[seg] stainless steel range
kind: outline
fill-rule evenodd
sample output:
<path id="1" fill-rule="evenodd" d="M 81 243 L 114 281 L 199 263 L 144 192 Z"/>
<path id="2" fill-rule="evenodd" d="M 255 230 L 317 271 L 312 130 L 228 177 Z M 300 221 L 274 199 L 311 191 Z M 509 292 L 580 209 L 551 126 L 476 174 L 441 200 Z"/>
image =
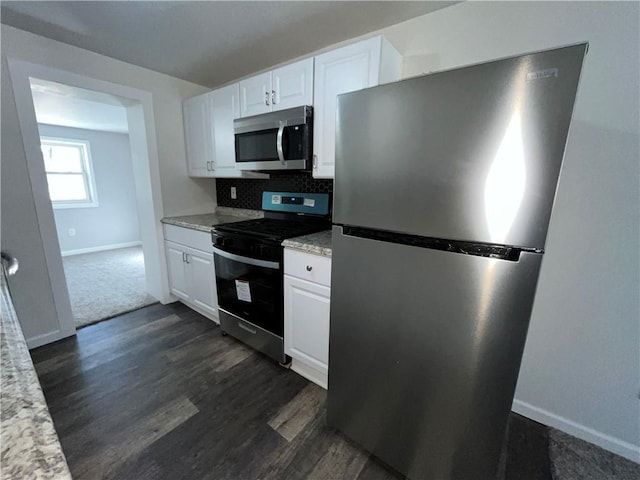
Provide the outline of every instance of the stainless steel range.
<path id="1" fill-rule="evenodd" d="M 325 193 L 263 192 L 262 207 L 265 212 L 265 218 L 231 223 L 215 226 L 212 234 L 220 319 L 220 325 L 223 332 L 231 335 L 281 363 L 289 363 L 284 353 L 283 284 L 283 248 L 281 244 L 285 239 L 330 229 L 330 195 Z"/>

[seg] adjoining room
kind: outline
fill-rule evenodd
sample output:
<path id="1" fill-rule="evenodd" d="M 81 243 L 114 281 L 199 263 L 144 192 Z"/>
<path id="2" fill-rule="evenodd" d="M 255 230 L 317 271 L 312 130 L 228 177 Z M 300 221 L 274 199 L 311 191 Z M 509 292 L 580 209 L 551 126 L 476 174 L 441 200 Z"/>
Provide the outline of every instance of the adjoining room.
<path id="1" fill-rule="evenodd" d="M 136 203 L 136 194 L 128 132 L 126 100 L 111 95 L 38 79 L 30 80 L 47 180 L 75 325 L 79 328 L 154 303 L 155 299 L 147 293 L 145 268 Z"/>

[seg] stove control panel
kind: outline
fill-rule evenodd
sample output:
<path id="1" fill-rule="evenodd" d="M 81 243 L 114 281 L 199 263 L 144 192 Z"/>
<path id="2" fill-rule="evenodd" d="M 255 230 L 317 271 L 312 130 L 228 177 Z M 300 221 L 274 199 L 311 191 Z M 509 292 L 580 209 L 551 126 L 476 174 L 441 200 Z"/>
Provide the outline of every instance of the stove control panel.
<path id="1" fill-rule="evenodd" d="M 325 193 L 303 193 L 281 192 L 263 192 L 262 203 L 263 210 L 297 213 L 304 213 L 316 215 L 328 215 L 329 211 L 330 195 Z"/>

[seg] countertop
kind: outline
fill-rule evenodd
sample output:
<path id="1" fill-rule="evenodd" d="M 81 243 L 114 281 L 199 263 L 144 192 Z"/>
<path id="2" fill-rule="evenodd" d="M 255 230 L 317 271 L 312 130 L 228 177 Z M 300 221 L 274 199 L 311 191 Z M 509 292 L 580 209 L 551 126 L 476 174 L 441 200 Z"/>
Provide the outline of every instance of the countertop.
<path id="1" fill-rule="evenodd" d="M 332 253 L 331 245 L 332 235 L 331 229 L 320 232 L 293 238 L 285 240 L 282 244 L 284 247 L 324 256 L 331 257 Z"/>
<path id="2" fill-rule="evenodd" d="M 263 216 L 263 212 L 252 210 L 237 209 L 228 207 L 218 207 L 215 213 L 181 216 L 165 217 L 160 220 L 163 223 L 206 232 L 211 232 L 212 226 L 217 225 L 245 220 L 253 218 L 259 218 Z"/>
<path id="3" fill-rule="evenodd" d="M 0 267 L 0 304 L 1 308 L 0 329 L 0 342 L 2 367 L 1 378 L 1 411 L 0 422 L 2 479 L 71 479 L 71 475 L 56 432 L 20 326 L 11 302 L 5 278 Z"/>
<path id="4" fill-rule="evenodd" d="M 245 220 L 252 218 L 260 218 L 265 214 L 261 211 L 237 209 L 228 207 L 218 207 L 215 213 L 183 216 L 167 217 L 162 218 L 161 222 L 167 224 L 174 225 L 206 232 L 211 232 L 212 226 L 227 223 Z M 324 256 L 331 257 L 332 253 L 331 246 L 331 230 L 327 230 L 321 232 L 289 239 L 285 240 L 282 244 L 285 247 Z"/>

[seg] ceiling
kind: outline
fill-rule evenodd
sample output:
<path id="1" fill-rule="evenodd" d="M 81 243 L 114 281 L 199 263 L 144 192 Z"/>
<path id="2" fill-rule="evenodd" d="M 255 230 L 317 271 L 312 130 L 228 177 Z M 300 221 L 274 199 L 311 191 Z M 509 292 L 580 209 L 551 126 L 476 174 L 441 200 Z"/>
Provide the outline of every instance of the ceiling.
<path id="1" fill-rule="evenodd" d="M 276 1 L 40 1 L 3 1 L 0 8 L 2 23 L 46 37 L 212 88 L 342 41 L 440 9 L 459 2 L 429 1 Z"/>
<path id="2" fill-rule="evenodd" d="M 128 133 L 128 128 L 126 108 L 131 102 L 112 95 L 107 94 L 32 78 L 30 81 L 36 116 L 37 123 L 120 133 Z"/>

